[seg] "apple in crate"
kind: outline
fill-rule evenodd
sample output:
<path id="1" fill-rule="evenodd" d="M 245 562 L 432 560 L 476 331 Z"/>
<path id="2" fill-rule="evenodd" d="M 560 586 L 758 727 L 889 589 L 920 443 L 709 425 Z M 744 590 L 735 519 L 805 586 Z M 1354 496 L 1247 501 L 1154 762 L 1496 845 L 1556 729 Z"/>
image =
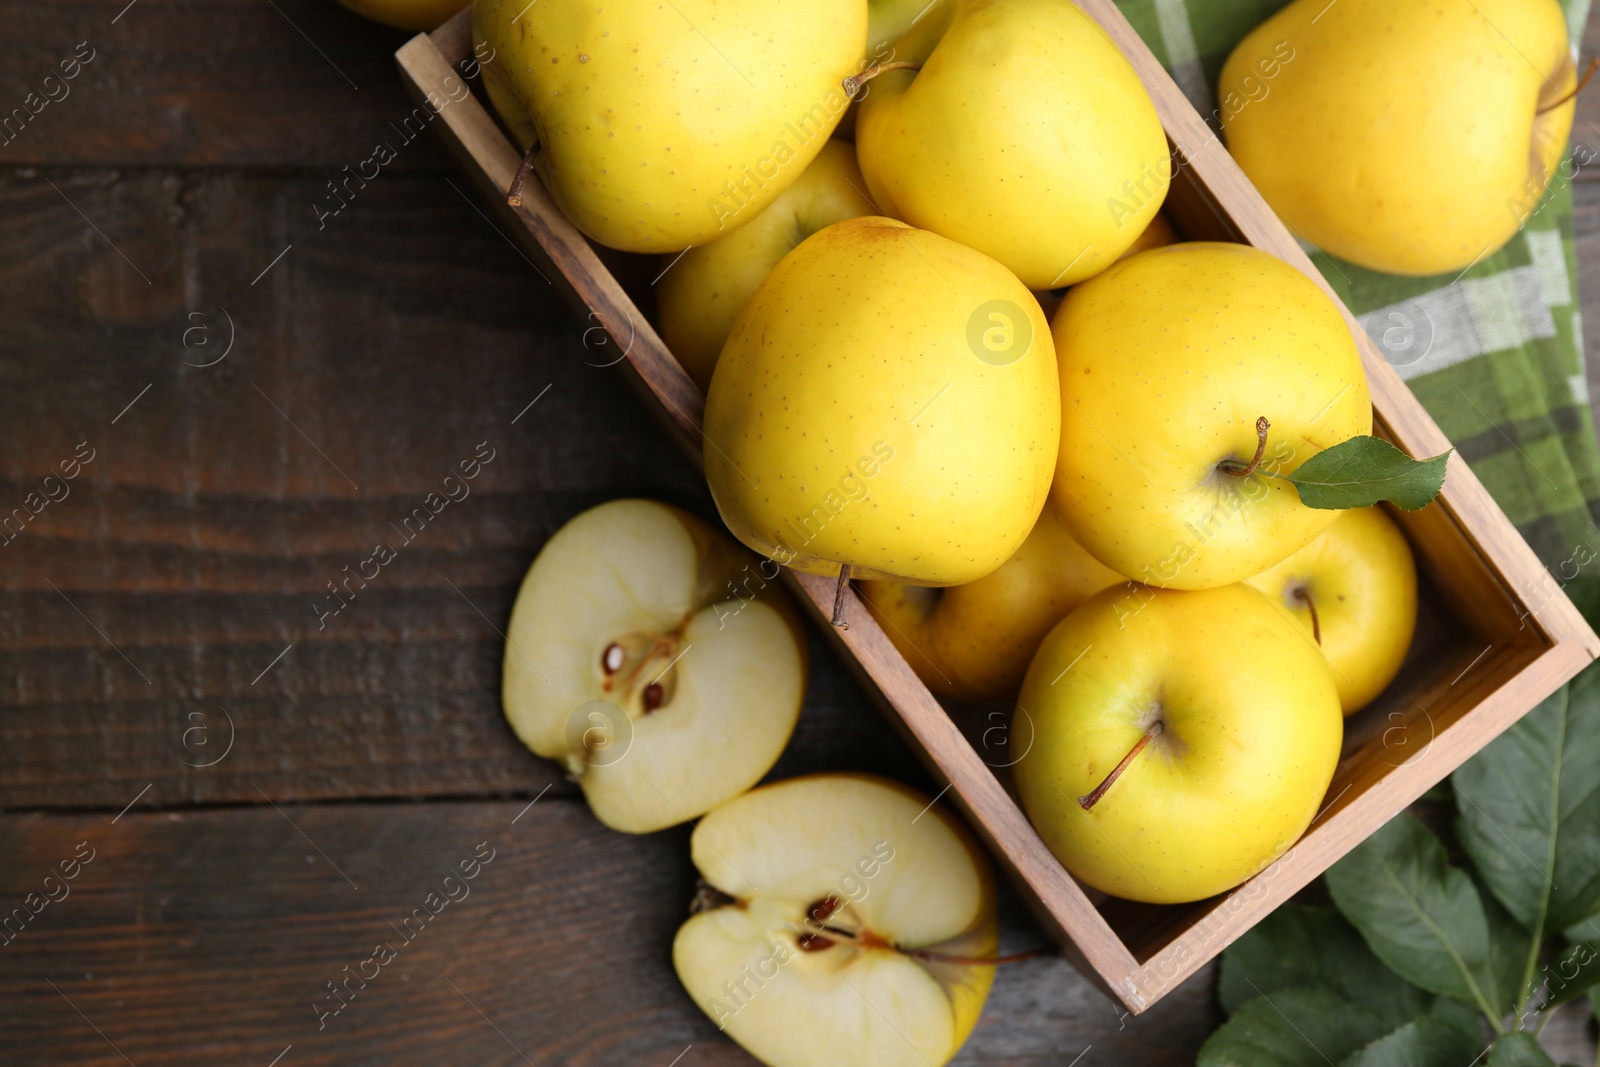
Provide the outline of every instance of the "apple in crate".
<path id="1" fill-rule="evenodd" d="M 1405 537 L 1391 519 L 1376 507 L 1346 511 L 1312 543 L 1247 582 L 1289 613 L 1322 650 L 1334 674 L 1344 712 L 1347 716 L 1372 702 L 1396 676 L 1409 649 L 1417 617 L 1417 587 L 1415 563 Z"/>
<path id="2" fill-rule="evenodd" d="M 1014 699 L 1032 657 L 1046 633 L 1069 612 L 1094 593 L 1128 580 L 1099 563 L 1068 534 L 1050 508 L 1045 508 L 1023 546 L 996 571 L 971 583 L 944 589 L 877 581 L 860 582 L 861 594 L 889 638 L 927 687 L 937 695 L 971 703 Z"/>
<path id="3" fill-rule="evenodd" d="M 704 882 L 693 915 L 679 930 L 673 943 L 673 964 L 689 996 L 731 1037 L 770 1067 L 940 1067 L 956 1053 L 977 1021 L 993 979 L 998 933 L 996 890 L 988 862 L 961 824 L 929 798 L 896 783 L 855 774 L 826 774 L 793 779 L 759 788 L 712 811 L 691 836 L 691 856 Z"/>
<path id="4" fill-rule="evenodd" d="M 850 104 L 841 81 L 857 71 L 867 42 L 867 0 L 669 0 L 477 0 L 473 21 L 475 43 L 495 56 L 481 65 L 491 103 L 522 149 L 531 150 L 526 162 L 570 221 L 593 240 L 624 251 L 677 253 L 731 231 L 752 219 L 800 175 L 825 144 Z"/>
<path id="5" fill-rule="evenodd" d="M 811 236 L 779 262 L 740 313 L 713 373 L 704 416 L 704 461 L 710 489 L 727 526 L 742 543 L 786 565 L 811 573 L 947 586 L 972 581 L 997 569 L 1022 545 L 1042 509 L 1054 467 L 1060 420 L 1055 358 L 1046 321 L 1031 293 L 997 261 L 942 237 L 880 216 L 843 220 Z"/>
<path id="6" fill-rule="evenodd" d="M 1339 757 L 1343 723 L 1337 689 L 1327 663 L 1307 634 L 1255 590 L 1242 584 L 1201 591 L 1157 590 L 1138 586 L 1109 588 L 1083 604 L 1049 633 L 1028 671 L 1018 702 L 1030 717 L 1036 741 L 1014 767 L 1022 807 L 1047 845 L 1078 880 L 1117 897 L 1155 903 L 1193 902 L 1224 892 L 1263 870 L 1297 841 L 1318 812 Z"/>
<path id="7" fill-rule="evenodd" d="M 863 72 L 854 81 L 871 80 L 857 120 L 856 139 L 861 166 L 879 210 L 991 255 L 1013 271 L 1033 290 L 1074 284 L 1103 270 L 1136 240 L 1159 209 L 1168 191 L 1171 162 L 1161 119 L 1134 68 L 1095 21 L 1068 0 L 949 0 L 931 7 L 896 43 L 892 61 Z"/>
<path id="8" fill-rule="evenodd" d="M 1169 588 L 1204 589 L 1241 581 L 1286 558 L 1331 525 L 1340 512 L 1306 505 L 1287 476 L 1320 451 L 1370 433 L 1372 417 L 1367 381 L 1351 331 L 1333 300 L 1301 272 L 1269 254 L 1245 245 L 1201 242 L 1176 244 L 1135 255 L 1068 291 L 1052 322 L 1060 373 L 1062 436 L 1051 501 L 1071 533 L 1103 564 L 1138 581 Z"/>
<path id="9" fill-rule="evenodd" d="M 580 785 L 597 819 L 615 830 L 643 833 L 686 822 L 750 788 L 772 767 L 791 734 L 803 700 L 807 674 L 806 642 L 782 590 L 764 580 L 755 560 L 720 532 L 680 510 L 648 500 L 628 499 L 603 504 L 574 517 L 549 540 L 529 569 L 512 610 L 504 659 L 503 696 L 505 715 L 520 740 L 539 756 L 560 761 Z"/>
<path id="10" fill-rule="evenodd" d="M 851 144 L 830 140 L 803 174 L 761 213 L 734 231 L 685 253 L 662 257 L 663 273 L 657 285 L 657 305 L 661 336 L 674 356 L 703 390 L 708 387 L 715 364 L 738 313 L 778 262 L 811 234 L 844 219 L 876 213 L 864 195 L 864 185 Z"/>

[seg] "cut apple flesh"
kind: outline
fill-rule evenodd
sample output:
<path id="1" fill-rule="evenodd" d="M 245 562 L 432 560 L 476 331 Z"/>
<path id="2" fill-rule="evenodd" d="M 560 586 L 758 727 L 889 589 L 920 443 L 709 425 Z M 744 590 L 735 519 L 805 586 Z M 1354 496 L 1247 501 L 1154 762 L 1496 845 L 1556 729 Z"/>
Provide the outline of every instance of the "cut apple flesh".
<path id="1" fill-rule="evenodd" d="M 998 945 L 995 894 L 987 863 L 955 820 L 910 789 L 861 775 L 821 775 L 766 786 L 716 809 L 698 825 L 691 842 L 694 863 L 718 895 L 718 904 L 695 915 L 680 929 L 674 944 L 674 964 L 688 992 L 716 1023 L 755 1056 L 773 1067 L 925 1067 L 944 1063 L 955 1054 L 975 1023 L 993 978 L 993 964 L 952 963 L 930 958 L 991 959 Z"/>
<path id="2" fill-rule="evenodd" d="M 548 542 L 528 572 L 512 612 L 504 664 L 503 698 L 507 718 L 520 739 L 538 755 L 559 760 L 580 784 L 596 817 L 615 830 L 646 832 L 687 821 L 748 789 L 772 767 L 791 733 L 804 695 L 806 667 L 802 638 L 775 594 L 758 599 L 744 591 L 762 584 L 741 549 L 694 518 L 652 501 L 622 500 L 599 506 L 574 518 Z"/>

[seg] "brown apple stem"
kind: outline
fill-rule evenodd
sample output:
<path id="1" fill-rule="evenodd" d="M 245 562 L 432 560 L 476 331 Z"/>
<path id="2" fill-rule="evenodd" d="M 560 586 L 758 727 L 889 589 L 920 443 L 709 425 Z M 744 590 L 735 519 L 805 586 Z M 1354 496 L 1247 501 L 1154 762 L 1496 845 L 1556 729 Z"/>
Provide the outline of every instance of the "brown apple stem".
<path id="1" fill-rule="evenodd" d="M 1244 478 L 1255 472 L 1261 462 L 1264 455 L 1270 423 L 1263 415 L 1256 420 L 1255 427 L 1258 438 L 1257 447 L 1254 455 L 1247 465 L 1237 468 L 1231 465 L 1234 461 L 1218 466 L 1222 472 L 1235 477 Z"/>
<path id="2" fill-rule="evenodd" d="M 521 189 L 537 158 L 541 148 L 540 143 L 534 143 L 523 157 L 521 163 L 512 180 L 508 191 L 507 200 L 508 205 L 514 207 L 522 205 Z"/>
<path id="3" fill-rule="evenodd" d="M 1310 614 L 1313 630 L 1313 634 L 1317 644 L 1321 645 L 1320 622 L 1314 601 L 1309 591 L 1302 587 L 1295 591 L 1296 598 L 1302 600 L 1306 605 Z"/>
<path id="4" fill-rule="evenodd" d="M 1584 73 L 1571 91 L 1555 102 L 1537 110 L 1536 115 L 1543 114 L 1564 105 L 1576 97 L 1587 85 L 1600 67 L 1600 57 L 1591 58 Z"/>
<path id="5" fill-rule="evenodd" d="M 909 61 L 893 61 L 874 65 L 859 73 L 848 77 L 843 80 L 842 85 L 847 96 L 853 99 L 862 86 L 878 75 L 893 70 L 901 69 L 920 70 L 920 65 Z"/>
<path id="6" fill-rule="evenodd" d="M 846 620 L 846 594 L 848 589 L 850 564 L 841 564 L 835 592 L 831 621 L 833 626 L 840 629 L 848 629 L 848 624 Z"/>
<path id="7" fill-rule="evenodd" d="M 1162 723 L 1157 720 L 1138 741 L 1131 750 L 1094 790 L 1078 799 L 1081 808 L 1087 812 L 1100 800 L 1131 763 L 1143 750 L 1153 738 L 1162 732 Z"/>
<path id="8" fill-rule="evenodd" d="M 1055 954 L 1055 950 L 1047 946 L 1035 949 L 994 957 L 971 957 L 945 954 L 926 950 L 901 950 L 904 955 L 937 963 L 972 966 L 991 965 L 1002 965 Z"/>

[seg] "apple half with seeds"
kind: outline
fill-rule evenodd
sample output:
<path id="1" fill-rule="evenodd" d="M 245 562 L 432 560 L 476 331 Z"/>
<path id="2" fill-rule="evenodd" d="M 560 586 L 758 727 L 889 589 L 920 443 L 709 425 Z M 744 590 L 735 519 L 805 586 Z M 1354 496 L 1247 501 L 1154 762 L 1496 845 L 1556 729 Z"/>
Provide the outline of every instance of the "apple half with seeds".
<path id="1" fill-rule="evenodd" d="M 769 1067 L 939 1067 L 956 1054 L 976 1023 L 993 980 L 998 936 L 996 888 L 987 859 L 957 819 L 911 788 L 856 773 L 799 777 L 762 787 L 719 807 L 699 823 L 691 838 L 692 859 L 703 880 L 694 915 L 678 930 L 673 947 L 674 968 L 693 999 L 728 1035 Z"/>
<path id="2" fill-rule="evenodd" d="M 537 755 L 560 761 L 582 788 L 595 817 L 614 830 L 642 834 L 688 821 L 749 789 L 772 767 L 793 731 L 804 697 L 808 666 L 806 642 L 793 608 L 776 583 L 776 570 L 697 518 L 654 500 L 626 499 L 599 505 L 572 518 L 544 546 L 526 575 L 511 614 L 503 670 L 503 710 L 518 738 Z"/>

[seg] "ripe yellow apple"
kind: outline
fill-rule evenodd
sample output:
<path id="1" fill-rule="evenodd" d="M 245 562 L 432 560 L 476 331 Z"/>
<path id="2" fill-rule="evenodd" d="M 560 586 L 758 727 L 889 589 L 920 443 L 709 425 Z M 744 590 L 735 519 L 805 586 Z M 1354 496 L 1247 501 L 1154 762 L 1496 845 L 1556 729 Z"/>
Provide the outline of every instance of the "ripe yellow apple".
<path id="1" fill-rule="evenodd" d="M 528 571 L 511 613 L 503 664 L 503 700 L 506 717 L 520 740 L 537 755 L 560 761 L 580 786 L 597 819 L 612 829 L 642 834 L 690 820 L 749 789 L 772 767 L 788 741 L 803 702 L 807 669 L 806 640 L 781 589 L 763 580 L 755 560 L 719 531 L 675 508 L 649 500 L 617 500 L 575 516 L 548 541 Z"/>
<path id="2" fill-rule="evenodd" d="M 929 10 L 896 44 L 894 60 L 921 68 L 887 70 L 873 78 L 859 114 L 856 135 L 860 163 L 875 202 L 883 212 L 994 256 L 1034 289 L 1052 289 L 1098 274 L 1131 245 L 1160 207 L 1169 186 L 1170 163 L 1167 142 L 1154 105 L 1130 64 L 1095 22 L 1074 4 L 1057 0 L 950 0 Z"/>
<path id="3" fill-rule="evenodd" d="M 889 638 L 932 692 L 944 697 L 973 703 L 1014 698 L 1030 661 L 1047 631 L 1093 593 L 1128 580 L 1094 560 L 1066 531 L 1051 509 L 1045 508 L 1022 547 L 996 571 L 972 583 L 940 589 L 877 581 L 861 582 L 860 591 Z"/>
<path id="4" fill-rule="evenodd" d="M 781 563 L 812 573 L 850 575 L 932 585 L 968 583 L 996 569 L 1022 545 L 1044 505 L 1055 463 L 1060 423 L 1054 352 L 1044 315 L 1026 288 L 998 262 L 952 241 L 881 217 L 841 221 L 810 237 L 780 262 L 740 313 L 713 373 L 703 421 L 707 480 L 724 521 L 741 542 Z"/>
<path id="5" fill-rule="evenodd" d="M 1301 236 L 1328 252 L 1374 270 L 1418 276 L 1460 271 L 1505 243 L 1531 214 L 1565 150 L 1575 108 L 1567 96 L 1576 83 L 1563 12 L 1556 0 L 1476 0 L 1435 4 L 1416 0 L 1294 0 L 1245 38 L 1225 63 L 1218 88 L 1225 105 L 1224 131 L 1229 150 L 1267 200 Z"/>
<path id="6" fill-rule="evenodd" d="M 829 774 L 792 779 L 756 789 L 712 811 L 690 837 L 692 859 L 708 887 L 672 944 L 674 966 L 689 995 L 729 1036 L 770 1067 L 941 1067 L 960 1049 L 980 1015 L 994 976 L 998 932 L 996 892 L 988 861 L 959 822 L 929 798 L 896 783 L 861 775 Z"/>
<path id="7" fill-rule="evenodd" d="M 1282 562 L 1246 581 L 1284 609 L 1317 642 L 1332 668 L 1344 713 L 1348 715 L 1369 704 L 1395 677 L 1410 646 L 1417 614 L 1416 564 L 1401 530 L 1378 507 L 1348 510 L 1315 540 Z"/>
<path id="8" fill-rule="evenodd" d="M 1236 585 L 1202 591 L 1155 590 L 1142 586 L 1109 588 L 1083 604 L 1049 633 L 1030 667 L 1017 704 L 1029 715 L 1036 740 L 1014 769 L 1022 806 L 1048 846 L 1078 880 L 1115 896 L 1154 903 L 1185 903 L 1224 892 L 1260 872 L 1298 839 L 1316 815 L 1339 758 L 1343 722 L 1332 674 L 1313 642 L 1252 588 Z"/>
<path id="9" fill-rule="evenodd" d="M 843 219 L 876 213 L 864 196 L 865 187 L 851 144 L 830 140 L 799 179 L 750 222 L 710 243 L 688 251 L 674 264 L 671 256 L 662 258 L 666 271 L 658 285 L 657 306 L 661 336 L 681 364 L 703 391 L 708 387 L 713 367 L 738 313 L 779 260 L 813 233 Z"/>
<path id="10" fill-rule="evenodd" d="M 361 16 L 397 28 L 420 31 L 435 29 L 467 5 L 472 0 L 338 0 L 341 4 Z"/>
<path id="11" fill-rule="evenodd" d="M 1333 301 L 1303 274 L 1268 254 L 1241 244 L 1182 243 L 1142 253 L 1069 290 L 1053 321 L 1062 396 L 1062 444 L 1051 500 L 1070 532 L 1103 564 L 1146 584 L 1183 589 L 1209 588 L 1242 580 L 1286 558 L 1326 529 L 1339 513 L 1304 506 L 1294 485 L 1267 473 L 1291 473 L 1314 453 L 1371 430 L 1369 391 L 1354 340 Z M 1260 465 L 1245 475 L 1260 446 L 1259 418 L 1270 424 Z"/>
<path id="12" fill-rule="evenodd" d="M 495 108 L 524 148 L 541 145 L 534 169 L 561 210 L 581 231 L 602 244 L 630 252 L 674 252 L 709 241 L 753 218 L 801 174 L 823 146 L 849 103 L 840 82 L 857 69 L 867 41 L 867 0 L 758 0 L 733 4 L 704 0 L 542 0 L 478 0 L 474 10 L 474 39 L 493 48 L 495 59 L 483 65 L 484 83 Z"/>
<path id="13" fill-rule="evenodd" d="M 868 0 L 869 15 L 868 56 L 879 60 L 889 58 L 896 43 L 915 21 L 934 5 L 935 0 Z"/>

